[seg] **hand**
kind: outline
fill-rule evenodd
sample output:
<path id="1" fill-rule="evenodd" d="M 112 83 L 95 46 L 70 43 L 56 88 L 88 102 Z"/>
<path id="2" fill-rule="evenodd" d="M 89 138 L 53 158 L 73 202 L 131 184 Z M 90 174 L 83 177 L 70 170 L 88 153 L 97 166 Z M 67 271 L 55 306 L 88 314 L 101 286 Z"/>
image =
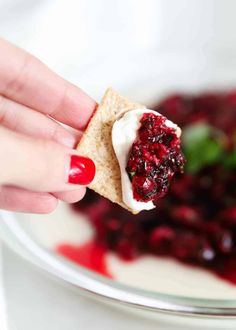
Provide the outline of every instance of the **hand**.
<path id="1" fill-rule="evenodd" d="M 5 41 L 0 39 L 0 208 L 15 211 L 39 213 L 48 213 L 55 209 L 59 199 L 69 202 L 79 201 L 85 194 L 85 185 L 91 182 L 95 174 L 95 167 L 92 160 L 79 156 L 74 148 L 96 106 L 96 102 L 78 88 L 49 70 L 46 66 L 33 56 Z M 71 133 L 63 127 L 57 121 L 68 125 L 77 130 L 77 134 Z"/>

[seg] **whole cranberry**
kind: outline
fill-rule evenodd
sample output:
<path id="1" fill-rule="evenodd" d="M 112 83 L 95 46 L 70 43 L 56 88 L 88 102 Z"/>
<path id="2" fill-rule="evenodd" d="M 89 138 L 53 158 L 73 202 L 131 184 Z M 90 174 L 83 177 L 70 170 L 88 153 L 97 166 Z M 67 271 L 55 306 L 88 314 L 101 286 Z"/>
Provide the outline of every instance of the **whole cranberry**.
<path id="1" fill-rule="evenodd" d="M 165 254 L 169 252 L 170 252 L 171 245 L 175 237 L 175 233 L 173 229 L 169 227 L 165 226 L 161 226 L 156 228 L 151 232 L 149 240 L 149 245 L 151 249 L 154 253 L 161 254 Z"/>
<path id="2" fill-rule="evenodd" d="M 200 221 L 201 217 L 201 215 L 199 211 L 195 208 L 187 205 L 179 205 L 181 206 L 177 206 L 173 209 L 172 214 L 173 219 L 180 223 L 187 225 L 193 226 L 197 226 Z"/>
<path id="3" fill-rule="evenodd" d="M 128 260 L 132 260 L 138 256 L 139 252 L 137 247 L 134 242 L 130 240 L 125 238 L 120 238 L 122 239 L 118 240 L 115 250 L 121 258 L 128 261 Z"/>
<path id="4" fill-rule="evenodd" d="M 116 232 L 120 230 L 121 226 L 121 221 L 119 219 L 115 218 L 109 218 L 104 224 L 107 230 L 112 232 Z"/>

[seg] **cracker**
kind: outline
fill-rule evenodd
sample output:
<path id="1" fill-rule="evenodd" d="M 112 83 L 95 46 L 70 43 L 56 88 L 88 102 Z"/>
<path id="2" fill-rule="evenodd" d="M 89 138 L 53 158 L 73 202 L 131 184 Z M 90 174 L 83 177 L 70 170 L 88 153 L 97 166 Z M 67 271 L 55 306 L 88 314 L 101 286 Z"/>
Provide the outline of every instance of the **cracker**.
<path id="1" fill-rule="evenodd" d="M 117 92 L 110 88 L 109 88 L 103 97 L 101 102 L 90 121 L 84 134 L 77 147 L 78 152 L 82 155 L 91 158 L 94 162 L 96 166 L 96 174 L 94 180 L 88 187 L 113 202 L 134 213 L 123 201 L 122 197 L 121 178 L 119 164 L 113 149 L 111 134 L 113 125 L 118 116 L 127 111 L 145 107 L 139 104 L 131 102 L 124 97 L 119 95 Z"/>

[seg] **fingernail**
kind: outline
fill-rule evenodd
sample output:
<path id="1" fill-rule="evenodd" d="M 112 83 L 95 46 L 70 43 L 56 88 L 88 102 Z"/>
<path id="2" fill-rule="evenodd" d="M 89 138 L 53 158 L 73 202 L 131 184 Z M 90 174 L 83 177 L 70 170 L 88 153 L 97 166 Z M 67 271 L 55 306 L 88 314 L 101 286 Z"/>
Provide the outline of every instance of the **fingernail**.
<path id="1" fill-rule="evenodd" d="M 88 185 L 94 178 L 96 169 L 95 166 L 94 162 L 90 159 L 82 156 L 72 155 L 71 158 L 68 182 L 73 184 Z"/>

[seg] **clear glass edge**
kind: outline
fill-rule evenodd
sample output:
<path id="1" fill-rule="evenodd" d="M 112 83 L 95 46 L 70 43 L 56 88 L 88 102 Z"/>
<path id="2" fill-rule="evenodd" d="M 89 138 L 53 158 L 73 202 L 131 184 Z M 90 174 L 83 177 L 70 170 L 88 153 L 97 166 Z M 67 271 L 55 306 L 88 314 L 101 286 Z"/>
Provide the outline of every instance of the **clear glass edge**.
<path id="1" fill-rule="evenodd" d="M 6 211 L 0 211 L 1 220 L 0 225 L 0 236 L 6 244 L 12 248 L 15 252 L 35 265 L 45 272 L 65 282 L 75 286 L 85 291 L 103 298 L 107 298 L 115 302 L 129 305 L 134 307 L 173 314 L 207 317 L 227 317 L 236 318 L 236 300 L 210 299 L 203 299 L 172 295 L 160 293 L 154 293 L 135 288 L 107 279 L 88 270 L 81 266 L 76 265 L 62 257 L 55 255 L 42 247 L 29 237 L 17 222 L 14 214 Z"/>

